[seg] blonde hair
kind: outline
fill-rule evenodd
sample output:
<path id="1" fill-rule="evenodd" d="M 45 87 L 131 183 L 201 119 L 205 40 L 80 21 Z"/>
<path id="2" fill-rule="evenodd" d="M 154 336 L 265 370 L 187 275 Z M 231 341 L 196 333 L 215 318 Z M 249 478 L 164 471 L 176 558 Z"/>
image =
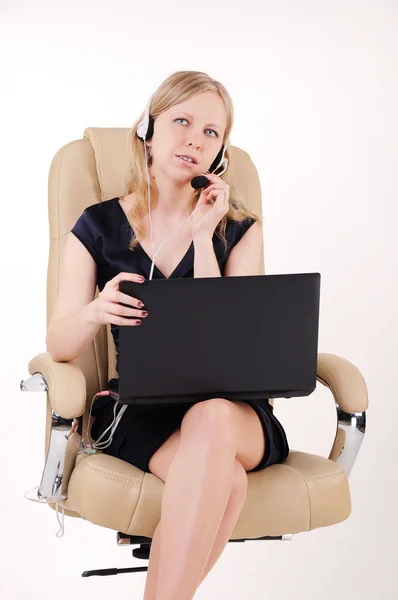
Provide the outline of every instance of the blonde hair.
<path id="1" fill-rule="evenodd" d="M 225 87 L 205 73 L 197 71 L 178 71 L 169 76 L 157 89 L 153 96 L 149 113 L 155 118 L 161 113 L 201 92 L 210 91 L 217 93 L 223 100 L 226 112 L 227 122 L 223 140 L 223 146 L 229 138 L 233 123 L 234 111 L 231 98 Z M 124 195 L 135 193 L 135 198 L 127 217 L 135 234 L 130 243 L 130 250 L 138 245 L 144 234 L 143 219 L 148 213 L 148 183 L 146 169 L 144 142 L 137 137 L 136 130 L 144 115 L 144 110 L 129 131 L 129 142 L 131 151 L 130 168 Z M 223 241 L 226 250 L 227 246 L 225 235 L 227 220 L 240 221 L 250 217 L 258 221 L 263 220 L 258 215 L 249 210 L 242 198 L 230 186 L 229 210 L 226 215 L 222 218 L 215 231 L 216 235 Z M 157 185 L 150 176 L 151 209 L 157 206 L 159 195 Z M 200 196 L 201 190 L 193 190 L 189 205 L 192 213 Z M 229 148 L 223 156 L 227 157 L 230 165 Z"/>

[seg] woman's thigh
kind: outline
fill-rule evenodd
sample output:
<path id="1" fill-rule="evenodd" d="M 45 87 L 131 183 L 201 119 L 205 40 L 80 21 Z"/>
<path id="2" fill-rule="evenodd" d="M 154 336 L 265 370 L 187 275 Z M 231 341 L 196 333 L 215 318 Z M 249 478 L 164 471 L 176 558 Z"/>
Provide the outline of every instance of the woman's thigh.
<path id="1" fill-rule="evenodd" d="M 199 420 L 204 412 L 221 414 L 219 421 L 221 427 L 225 428 L 228 424 L 236 432 L 236 458 L 248 472 L 257 466 L 264 456 L 265 448 L 265 438 L 263 428 L 259 418 L 254 408 L 245 402 L 237 401 L 233 402 L 222 398 L 216 398 L 197 403 L 188 409 L 183 418 L 183 422 Z M 172 434 L 152 456 L 148 465 L 151 472 L 164 481 L 166 481 L 168 470 L 181 442 L 181 428 Z M 207 430 L 204 428 L 204 436 Z"/>

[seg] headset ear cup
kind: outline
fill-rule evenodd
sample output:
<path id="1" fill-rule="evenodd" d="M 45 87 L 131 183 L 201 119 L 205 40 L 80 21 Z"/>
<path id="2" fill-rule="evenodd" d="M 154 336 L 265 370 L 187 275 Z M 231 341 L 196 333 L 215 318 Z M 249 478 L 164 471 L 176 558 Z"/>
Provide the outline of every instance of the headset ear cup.
<path id="1" fill-rule="evenodd" d="M 154 119 L 151 114 L 150 116 L 149 114 L 148 122 L 148 126 L 146 134 L 146 140 L 148 140 L 152 138 L 154 130 Z M 138 124 L 136 132 L 136 136 L 142 141 L 144 140 L 144 136 L 145 132 L 144 128 L 145 116 L 144 119 Z"/>
<path id="2" fill-rule="evenodd" d="M 223 145 L 220 150 L 215 159 L 211 165 L 209 169 L 210 172 L 214 172 L 220 165 L 221 160 L 223 155 L 224 149 L 224 145 Z"/>
<path id="3" fill-rule="evenodd" d="M 152 138 L 154 131 L 154 117 L 153 119 L 152 115 L 149 115 L 148 131 L 147 132 L 146 140 L 148 140 Z"/>

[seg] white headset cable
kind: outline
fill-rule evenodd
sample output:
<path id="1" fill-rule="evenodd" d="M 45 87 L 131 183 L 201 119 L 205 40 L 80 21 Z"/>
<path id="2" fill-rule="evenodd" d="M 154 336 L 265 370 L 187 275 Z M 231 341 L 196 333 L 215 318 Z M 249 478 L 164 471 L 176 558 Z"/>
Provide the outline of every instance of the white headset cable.
<path id="1" fill-rule="evenodd" d="M 50 502 L 54 502 L 56 506 L 56 515 L 57 521 L 60 527 L 58 531 L 55 535 L 58 539 L 59 538 L 63 537 L 65 531 L 64 520 L 64 506 L 58 502 L 61 498 L 50 497 L 46 499 L 30 498 L 26 495 L 31 492 L 40 488 L 37 486 L 27 491 L 24 495 L 27 500 L 40 503 L 42 504 L 46 504 Z M 58 511 L 61 505 L 62 513 L 61 520 L 60 522 Z"/>

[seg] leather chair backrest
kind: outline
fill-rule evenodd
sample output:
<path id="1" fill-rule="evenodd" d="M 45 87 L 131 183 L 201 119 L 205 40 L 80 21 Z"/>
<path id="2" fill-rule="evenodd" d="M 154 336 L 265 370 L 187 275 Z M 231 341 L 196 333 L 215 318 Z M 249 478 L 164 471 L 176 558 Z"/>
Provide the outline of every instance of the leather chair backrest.
<path id="1" fill-rule="evenodd" d="M 102 128 L 90 127 L 85 130 L 83 139 L 70 142 L 61 148 L 54 157 L 50 166 L 48 196 L 50 242 L 47 287 L 47 325 L 51 316 L 62 276 L 63 253 L 67 237 L 75 223 L 86 207 L 98 202 L 123 195 L 129 167 L 128 139 L 130 132 L 130 128 Z M 83 370 L 86 378 L 88 401 L 100 390 L 104 390 L 109 379 L 117 376 L 115 368 L 116 353 L 109 325 L 104 325 L 98 331 L 93 341 L 82 355 L 73 361 Z M 230 160 L 225 180 L 235 191 L 243 196 L 249 209 L 262 217 L 262 203 L 260 183 L 257 171 L 249 155 L 238 147 L 229 146 Z M 264 274 L 263 247 L 259 273 Z"/>

